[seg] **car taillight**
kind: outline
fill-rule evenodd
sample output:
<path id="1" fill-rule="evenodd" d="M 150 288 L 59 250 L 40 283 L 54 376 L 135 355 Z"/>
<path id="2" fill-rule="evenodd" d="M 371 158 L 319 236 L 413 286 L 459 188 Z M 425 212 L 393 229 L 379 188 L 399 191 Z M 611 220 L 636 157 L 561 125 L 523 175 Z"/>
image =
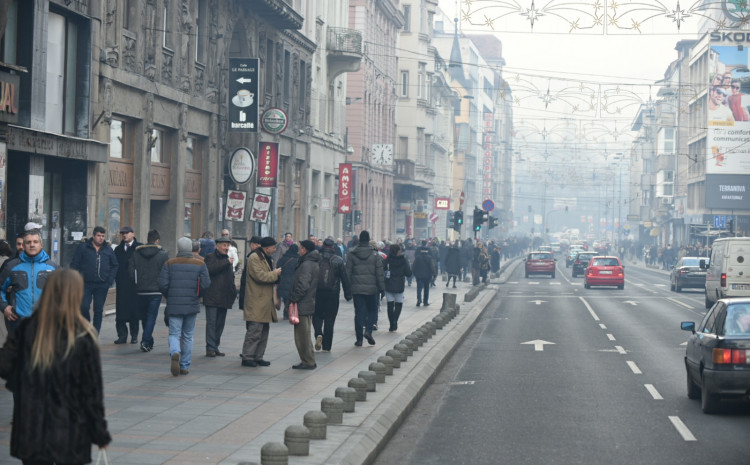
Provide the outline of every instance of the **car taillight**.
<path id="1" fill-rule="evenodd" d="M 748 358 L 748 353 L 750 350 L 744 349 L 731 349 L 713 348 L 713 362 L 716 364 L 747 364 Z"/>
<path id="2" fill-rule="evenodd" d="M 720 279 L 720 286 L 722 287 L 726 287 L 726 273 L 722 273 Z"/>
<path id="3" fill-rule="evenodd" d="M 618 276 L 624 276 L 624 269 L 620 267 L 618 270 Z"/>
<path id="4" fill-rule="evenodd" d="M 679 274 L 688 274 L 690 271 L 686 269 L 681 269 L 679 272 Z"/>

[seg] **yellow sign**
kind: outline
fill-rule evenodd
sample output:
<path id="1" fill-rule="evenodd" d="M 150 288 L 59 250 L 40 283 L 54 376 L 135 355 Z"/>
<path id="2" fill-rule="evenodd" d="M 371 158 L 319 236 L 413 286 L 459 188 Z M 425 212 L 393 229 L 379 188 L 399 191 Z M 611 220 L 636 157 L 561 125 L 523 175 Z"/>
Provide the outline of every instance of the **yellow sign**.
<path id="1" fill-rule="evenodd" d="M 414 218 L 421 219 L 426 219 L 427 215 L 426 212 L 414 212 Z"/>

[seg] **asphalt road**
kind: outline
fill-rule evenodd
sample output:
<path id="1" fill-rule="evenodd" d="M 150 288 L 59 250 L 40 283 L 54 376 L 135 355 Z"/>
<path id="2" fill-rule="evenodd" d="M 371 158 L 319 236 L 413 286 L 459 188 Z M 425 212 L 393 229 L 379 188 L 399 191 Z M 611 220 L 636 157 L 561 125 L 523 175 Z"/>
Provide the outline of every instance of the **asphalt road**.
<path id="1" fill-rule="evenodd" d="M 557 277 L 523 277 L 523 266 L 518 267 L 510 280 L 501 286 L 496 301 L 485 312 L 377 460 L 376 464 L 582 464 L 605 463 L 609 465 L 718 463 L 749 464 L 750 403 L 726 402 L 720 415 L 703 415 L 699 402 L 687 399 L 683 355 L 688 334 L 680 330 L 680 321 L 699 321 L 705 311 L 702 291 L 670 292 L 668 275 L 636 266 L 627 267 L 625 289 L 607 288 L 584 289 L 582 278 L 573 278 L 563 262 L 558 263 Z"/>

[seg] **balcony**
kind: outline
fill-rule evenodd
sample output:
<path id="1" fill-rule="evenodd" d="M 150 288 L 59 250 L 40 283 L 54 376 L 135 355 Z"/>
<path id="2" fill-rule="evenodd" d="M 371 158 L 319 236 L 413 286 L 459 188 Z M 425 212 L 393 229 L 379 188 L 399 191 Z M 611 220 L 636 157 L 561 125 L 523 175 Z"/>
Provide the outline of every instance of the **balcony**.
<path id="1" fill-rule="evenodd" d="M 282 0 L 259 0 L 253 3 L 254 12 L 273 26 L 279 29 L 289 29 L 298 30 L 302 28 L 303 22 L 303 17 L 297 12 L 293 8 L 288 1 Z"/>
<path id="2" fill-rule="evenodd" d="M 362 54 L 362 35 L 360 31 L 346 28 L 333 28 L 329 27 L 327 31 L 326 49 L 327 53 L 328 77 L 329 83 L 339 75 L 346 72 L 355 72 L 360 69 Z"/>
<path id="3" fill-rule="evenodd" d="M 414 161 L 407 159 L 396 159 L 394 162 L 394 183 L 399 184 L 408 185 L 416 188 L 425 189 L 429 189 L 433 187 L 434 171 L 421 165 L 416 164 Z"/>

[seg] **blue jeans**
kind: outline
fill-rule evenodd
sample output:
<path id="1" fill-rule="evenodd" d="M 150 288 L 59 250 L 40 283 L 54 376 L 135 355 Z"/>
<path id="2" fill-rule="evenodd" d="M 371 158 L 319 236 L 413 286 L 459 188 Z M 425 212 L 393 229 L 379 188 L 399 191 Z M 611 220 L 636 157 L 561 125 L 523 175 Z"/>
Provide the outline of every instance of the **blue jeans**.
<path id="1" fill-rule="evenodd" d="M 103 309 L 106 299 L 109 287 L 105 282 L 85 282 L 83 298 L 81 305 L 81 312 L 86 320 L 91 321 L 89 310 L 93 299 L 94 316 L 93 325 L 98 332 L 100 331 L 103 314 Z"/>
<path id="2" fill-rule="evenodd" d="M 355 314 L 354 320 L 356 340 L 360 343 L 363 339 L 363 326 L 365 333 L 372 333 L 372 325 L 377 322 L 378 300 L 379 296 L 378 294 L 372 295 L 354 294 L 353 299 Z"/>
<path id="3" fill-rule="evenodd" d="M 159 293 L 159 295 L 139 295 L 139 305 L 141 314 L 140 317 L 142 321 L 143 328 L 142 343 L 147 346 L 152 347 L 154 343 L 153 333 L 162 297 Z"/>
<path id="4" fill-rule="evenodd" d="M 169 338 L 168 336 L 170 356 L 176 352 L 180 354 L 180 368 L 186 370 L 190 367 L 192 357 L 194 332 L 196 322 L 197 314 L 191 314 L 189 315 L 177 315 L 169 316 Z"/>
<path id="5" fill-rule="evenodd" d="M 417 277 L 417 303 L 424 303 L 426 306 L 429 302 L 429 294 L 431 282 L 431 278 L 421 279 Z M 421 296 L 424 294 L 424 297 Z"/>

